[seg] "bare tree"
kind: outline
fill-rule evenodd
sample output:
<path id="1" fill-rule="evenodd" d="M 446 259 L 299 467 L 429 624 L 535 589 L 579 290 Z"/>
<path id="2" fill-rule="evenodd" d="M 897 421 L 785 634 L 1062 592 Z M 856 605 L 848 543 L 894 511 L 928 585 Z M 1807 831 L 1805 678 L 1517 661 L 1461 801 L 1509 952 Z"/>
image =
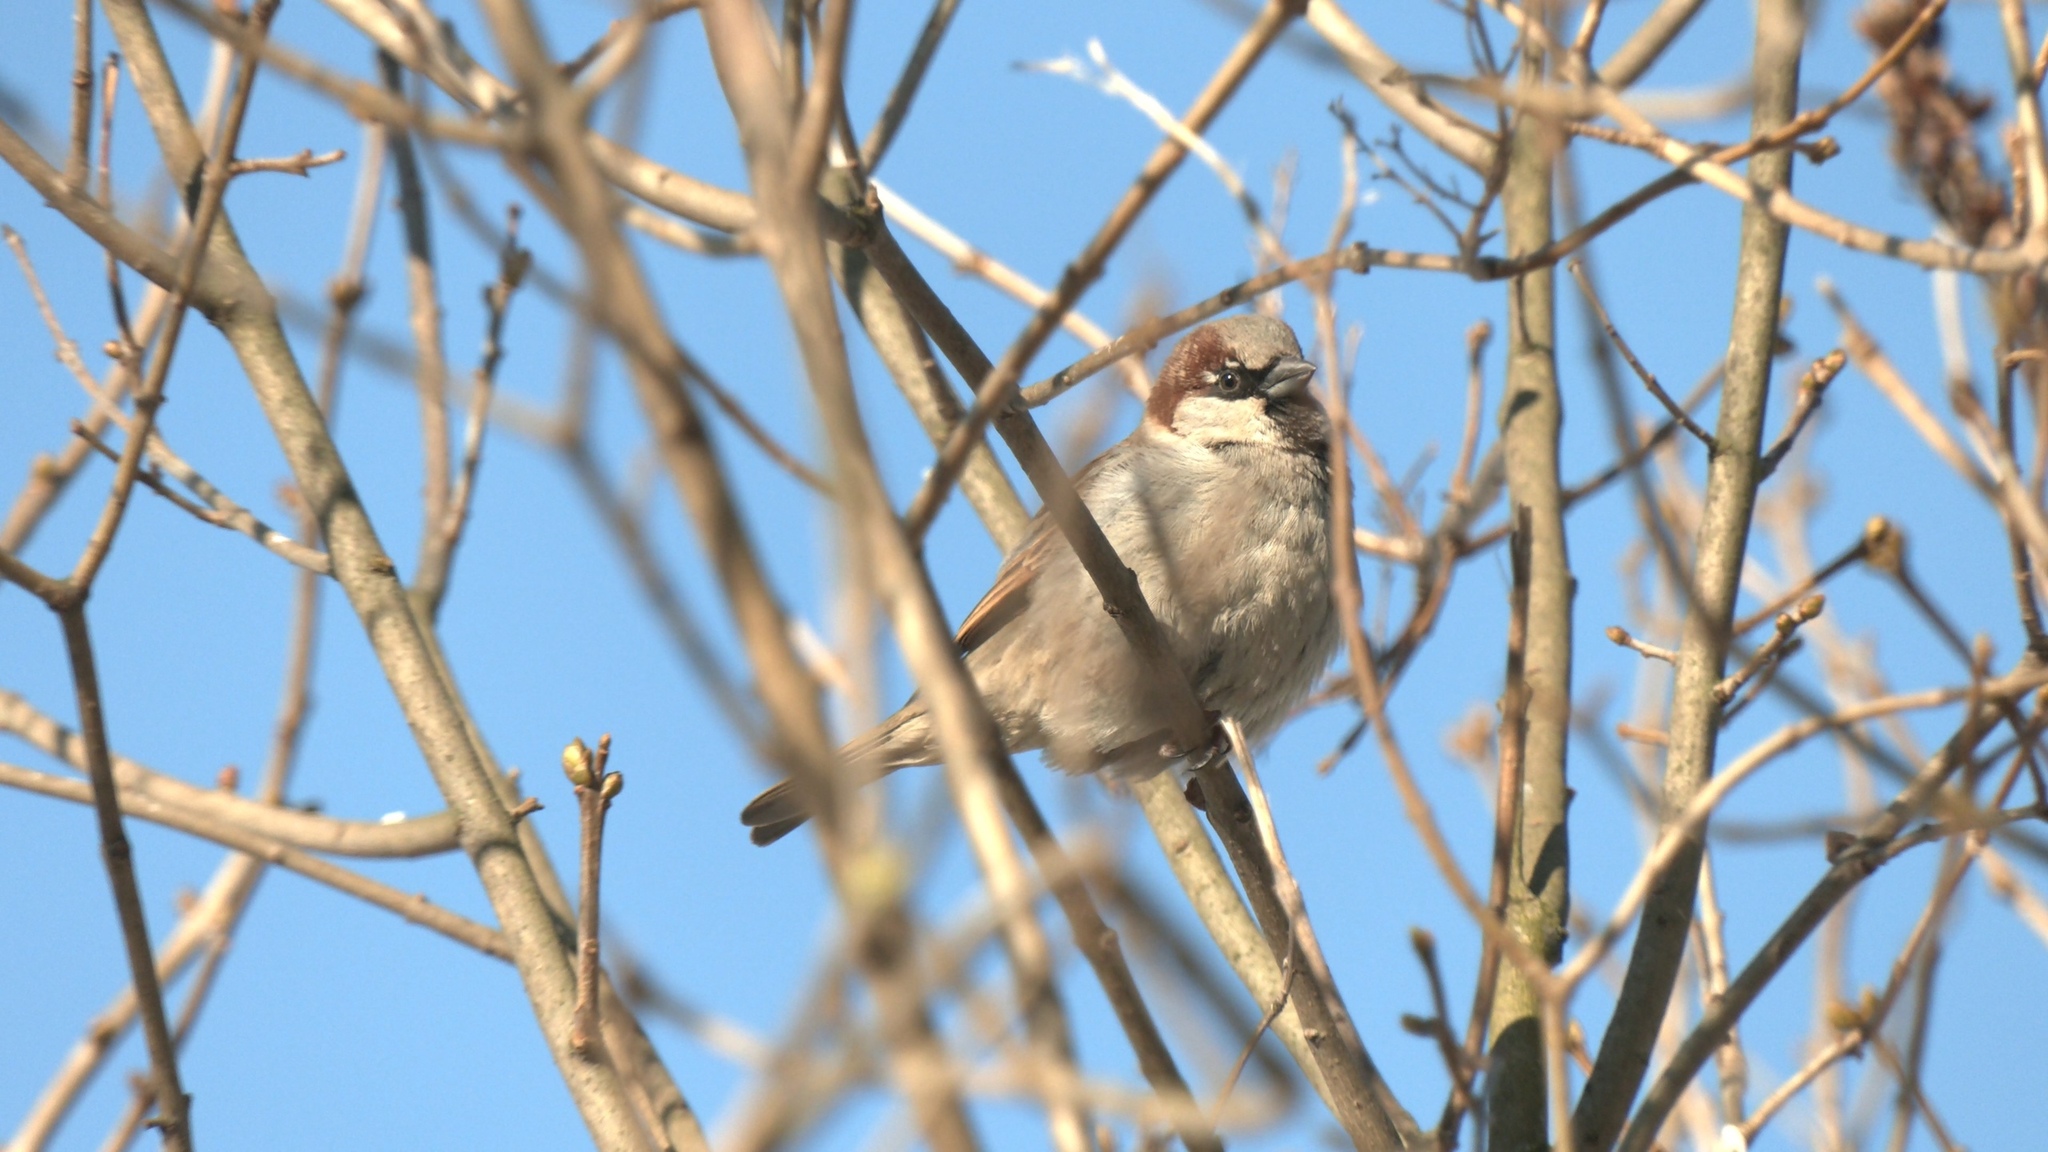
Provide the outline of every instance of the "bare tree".
<path id="1" fill-rule="evenodd" d="M 746 1070 L 748 1085 L 714 1128 L 721 1149 L 791 1145 L 870 1089 L 943 1152 L 981 1148 L 997 1101 L 1023 1102 L 1061 1152 L 1328 1133 L 1358 1149 L 1746 1149 L 1775 1118 L 1784 1141 L 1827 1149 L 1967 1140 L 1930 1081 L 1937 978 L 1973 878 L 2045 946 L 2042 565 L 2048 561 L 2048 146 L 2037 95 L 2048 61 L 2020 0 L 1995 4 L 2004 63 L 1949 54 L 1947 0 L 1882 0 L 1837 17 L 1869 49 L 1852 84 L 1815 90 L 1816 8 L 1759 0 L 1728 91 L 1651 92 L 1643 78 L 1698 37 L 1703 0 L 1663 0 L 1646 11 L 1479 0 L 1431 12 L 1446 68 L 1403 63 L 1363 25 L 1406 18 L 1311 0 L 1216 6 L 1235 43 L 1173 76 L 1133 77 L 1106 47 L 1032 64 L 1155 140 L 1077 251 L 1038 228 L 998 252 L 882 176 L 960 13 L 937 0 L 909 45 L 857 38 L 851 1 L 640 0 L 581 47 L 559 43 L 557 13 L 516 0 L 442 12 L 419 0 L 324 0 L 348 45 L 295 43 L 276 1 L 77 0 L 68 92 L 9 91 L 0 143 L 19 201 L 51 209 L 6 230 L 34 315 L 85 407 L 32 462 L 0 529 L 6 610 L 54 620 L 56 643 L 8 634 L 0 667 L 0 730 L 35 768 L 0 761 L 0 785 L 91 807 L 129 981 L 29 1104 L 9 1147 L 44 1149 L 133 1026 L 148 1058 L 108 1147 L 154 1127 L 167 1148 L 204 1144 L 208 1085 L 179 1064 L 264 872 L 278 866 L 513 966 L 544 1048 L 597 1147 L 686 1151 L 714 1143 L 648 1027 L 657 1021 Z M 1082 455 L 1128 396 L 1148 393 L 1153 350 L 1239 305 L 1283 315 L 1292 291 L 1328 413 L 1342 663 L 1304 708 L 1351 729 L 1321 766 L 1376 759 L 1414 834 L 1397 852 L 1463 911 L 1410 937 L 1429 1003 L 1398 1023 L 1424 1043 L 1390 1054 L 1384 996 L 1363 999 L 1331 932 L 1402 868 L 1342 889 L 1302 883 L 1303 823 L 1232 717 L 1213 714 L 1038 422 L 1051 404 Z M 659 880 L 606 861 L 607 815 L 650 764 L 625 741 L 560 733 L 576 825 L 574 891 L 533 818 L 547 788 L 502 763 L 443 631 L 472 524 L 495 515 L 546 551 L 570 532 L 518 503 L 484 507 L 487 450 L 506 438 L 556 463 L 660 628 L 588 640 L 577 664 L 627 644 L 674 650 L 707 714 L 803 801 L 835 919 L 784 1037 L 764 1041 L 664 985 L 690 958 L 638 954 L 601 915 L 600 889 Z M 998 550 L 1020 546 L 1034 502 L 1086 571 L 1159 692 L 1182 770 L 1103 785 L 1050 818 L 964 665 L 931 567 L 962 539 L 931 534 L 956 487 Z M 108 705 L 107 670 L 147 662 L 147 640 L 93 611 L 110 555 L 134 551 L 138 504 L 236 533 L 294 570 L 281 701 L 257 790 L 150 767 L 120 749 L 149 742 Z M 293 803 L 328 588 L 343 599 L 445 807 L 429 814 L 353 820 Z M 1453 287 L 1468 317 L 1461 419 L 1406 434 L 1456 448 L 1400 474 L 1387 430 L 1360 416 L 1359 276 Z M 899 656 L 930 714 L 974 877 L 969 908 L 935 915 L 925 876 L 947 822 L 892 815 L 834 736 L 836 714 L 873 714 L 885 650 Z M 201 473 L 252 465 L 181 455 L 159 411 L 201 374 L 178 356 L 195 319 L 219 333 L 290 474 L 278 525 Z M 1248 279 L 1136 293 L 1115 326 L 1079 311 L 1174 183 L 1218 184 L 1249 242 Z M 695 354 L 652 266 L 679 251 L 695 276 L 739 261 L 773 282 L 741 344 L 792 349 L 807 409 L 777 413 Z M 1312 211 L 1286 166 L 1262 195 L 1210 136 L 1252 80 L 1318 74 L 1349 98 L 1281 125 L 1338 172 L 1337 207 L 1308 249 L 1290 246 L 1288 220 Z M 417 400 L 418 521 L 364 495 L 400 482 L 336 443 L 338 383 L 352 365 L 404 378 Z M 1921 200 L 1928 237 L 1891 234 L 1804 188 L 1854 114 L 1883 109 L 1893 182 Z M 708 61 L 689 123 L 735 142 L 745 186 L 710 184 L 640 139 L 667 44 Z M 304 212 L 302 178 L 332 182 L 352 163 L 355 189 L 325 302 L 280 289 L 261 236 Z M 1453 806 L 1412 736 L 1418 668 L 1449 649 L 1471 696 L 1499 695 L 1445 737 L 1490 804 Z M 1951 568 L 2001 573 L 1995 609 L 1933 580 L 1871 476 L 1959 491 Z M 227 851 L 168 926 L 139 878 L 165 866 L 129 840 L 145 821 Z M 1848 939 L 1867 880 L 1906 855 L 1931 858 L 1931 889 L 1865 894 L 1908 928 L 1864 987 Z M 359 124 L 361 145 L 252 156 L 250 127 L 276 92 Z M 1872 282 L 1818 284 L 1833 344 L 1794 349 L 1788 250 L 1860 253 Z M 1735 790 L 1831 749 L 1845 783 L 1838 805 L 1722 814 Z M 354 862 L 462 854 L 489 916 L 434 904 Z M 1720 278 L 1636 215 L 1664 200 L 1738 219 Z M 779 550 L 818 531 L 758 498 L 763 475 L 829 529 L 818 594 L 837 627 L 816 629 Z M 1940 387 L 1888 357 L 1899 287 L 1930 279 Z M 568 361 L 548 408 L 500 389 L 500 370 L 540 331 L 562 333 Z M 905 248 L 904 235 L 1029 312 L 1003 341 Z M 1682 312 L 1715 350 L 1698 385 L 1674 389 L 1649 312 Z M 1744 1040 L 1766 992 L 1812 1022 L 1791 1068 Z M 1914 445 L 1891 459 L 1820 425 L 1827 408 L 1899 416 Z M 1812 846 L 1775 884 L 1728 883 L 1727 852 L 1751 840 Z M 1609 877 L 1613 833 L 1574 817 L 1575 797 L 1595 791 L 1633 816 L 1641 848 Z M 1360 240 L 1359 209 L 1384 189 L 1403 226 L 1443 237 L 1405 250 Z M 403 269 L 404 337 L 360 322 L 373 269 Z M 152 145 L 147 176 L 115 171 L 116 110 L 134 107 Z M 875 429 L 902 417 L 864 375 L 890 382 L 931 448 L 906 462 Z M 1628 718 L 1608 719 L 1598 669 L 1639 658 Z M 461 304 L 450 248 L 489 253 L 481 303 Z M 1861 535 L 1828 542 L 1822 480 L 1842 482 Z M 1018 189 L 1063 158 L 1016 150 L 989 183 Z M 1568 461 L 1567 414 L 1605 434 L 1601 458 Z M 875 112 L 847 95 L 855 65 L 893 77 Z M 17 668 L 65 673 L 73 699 L 36 699 Z M 1748 112 L 1738 142 L 1696 140 L 1685 126 Z M 54 514 L 111 473 L 85 532 Z M 448 335 L 462 307 L 482 346 L 466 370 Z M 688 811 L 673 827 L 732 836 L 728 812 Z M 680 522 L 693 535 L 688 576 L 658 544 Z M 1037 378 L 1062 332 L 1088 354 Z M 1657 308 L 1598 283 L 1659 283 Z M 1435 1080 L 1384 1071 L 1423 1052 Z M 1608 199 L 1615 172 L 1655 173 Z M 1153 91 L 1195 91 L 1179 113 Z M 614 382 L 630 411 L 599 411 Z M 1083 1039 L 1120 1033 L 1114 1058 Z"/>

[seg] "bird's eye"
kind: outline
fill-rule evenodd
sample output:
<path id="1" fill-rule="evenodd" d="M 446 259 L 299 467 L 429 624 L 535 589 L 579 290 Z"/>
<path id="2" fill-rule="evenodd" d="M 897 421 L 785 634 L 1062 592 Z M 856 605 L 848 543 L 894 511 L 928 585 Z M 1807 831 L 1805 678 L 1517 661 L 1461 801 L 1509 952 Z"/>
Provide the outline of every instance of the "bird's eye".
<path id="1" fill-rule="evenodd" d="M 1226 369 L 1218 376 L 1218 384 L 1221 390 L 1227 393 L 1233 393 L 1239 390 L 1243 381 L 1240 373 L 1233 369 Z"/>

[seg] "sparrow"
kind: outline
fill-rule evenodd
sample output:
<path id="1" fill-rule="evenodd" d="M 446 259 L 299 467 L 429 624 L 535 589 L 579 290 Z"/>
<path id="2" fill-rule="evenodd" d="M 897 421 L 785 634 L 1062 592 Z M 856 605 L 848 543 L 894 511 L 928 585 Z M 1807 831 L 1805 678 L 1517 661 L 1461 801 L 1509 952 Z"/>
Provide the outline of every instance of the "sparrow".
<path id="1" fill-rule="evenodd" d="M 1334 654 L 1339 632 L 1331 590 L 1329 419 L 1307 387 L 1315 371 L 1288 325 L 1275 318 L 1250 313 L 1207 324 L 1187 334 L 1167 356 L 1138 428 L 1079 472 L 1075 487 L 1125 564 L 1133 570 L 1201 704 L 1213 714 L 1235 717 L 1255 744 L 1272 733 L 1311 688 Z M 1042 749 L 1046 760 L 1062 771 L 1144 778 L 1182 757 L 1171 745 L 1165 689 L 1148 675 L 1060 530 L 1041 510 L 955 636 L 965 663 L 1012 753 Z M 900 710 L 840 751 L 846 763 L 875 774 L 940 760 L 936 726 L 915 695 Z M 740 815 L 755 844 L 771 844 L 799 826 L 810 814 L 787 780 L 755 798 Z"/>

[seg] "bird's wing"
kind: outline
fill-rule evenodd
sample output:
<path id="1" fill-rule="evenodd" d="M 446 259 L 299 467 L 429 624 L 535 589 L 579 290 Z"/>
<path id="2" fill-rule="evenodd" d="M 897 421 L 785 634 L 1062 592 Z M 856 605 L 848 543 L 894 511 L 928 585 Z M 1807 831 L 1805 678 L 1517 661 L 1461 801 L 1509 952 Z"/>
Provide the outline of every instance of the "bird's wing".
<path id="1" fill-rule="evenodd" d="M 1045 515 L 1041 512 L 1032 522 L 1022 545 L 1004 561 L 991 588 L 963 621 L 956 635 L 956 642 L 962 655 L 975 651 L 1028 606 L 1035 578 L 1053 558 L 1061 540 Z"/>
<path id="2" fill-rule="evenodd" d="M 1038 577 L 1066 545 L 1064 537 L 1042 508 L 1031 520 L 1021 545 L 1004 560 L 989 591 L 966 617 L 956 635 L 956 642 L 962 655 L 975 651 L 1027 608 Z M 1105 451 L 1073 477 L 1077 491 L 1086 499 L 1129 444 L 1128 440 Z"/>

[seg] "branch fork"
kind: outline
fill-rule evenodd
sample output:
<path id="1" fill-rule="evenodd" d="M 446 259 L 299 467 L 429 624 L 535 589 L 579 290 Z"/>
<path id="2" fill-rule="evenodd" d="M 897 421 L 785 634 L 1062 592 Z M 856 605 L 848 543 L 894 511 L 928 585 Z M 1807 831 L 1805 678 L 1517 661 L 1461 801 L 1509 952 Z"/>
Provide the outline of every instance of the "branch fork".
<path id="1" fill-rule="evenodd" d="M 1825 595 L 1816 593 L 1802 601 L 1792 610 L 1776 616 L 1773 634 L 1738 671 L 1719 682 L 1713 689 L 1714 699 L 1725 707 L 1744 686 L 1795 650 L 1795 635 L 1800 627 L 1821 615 L 1825 607 Z"/>

